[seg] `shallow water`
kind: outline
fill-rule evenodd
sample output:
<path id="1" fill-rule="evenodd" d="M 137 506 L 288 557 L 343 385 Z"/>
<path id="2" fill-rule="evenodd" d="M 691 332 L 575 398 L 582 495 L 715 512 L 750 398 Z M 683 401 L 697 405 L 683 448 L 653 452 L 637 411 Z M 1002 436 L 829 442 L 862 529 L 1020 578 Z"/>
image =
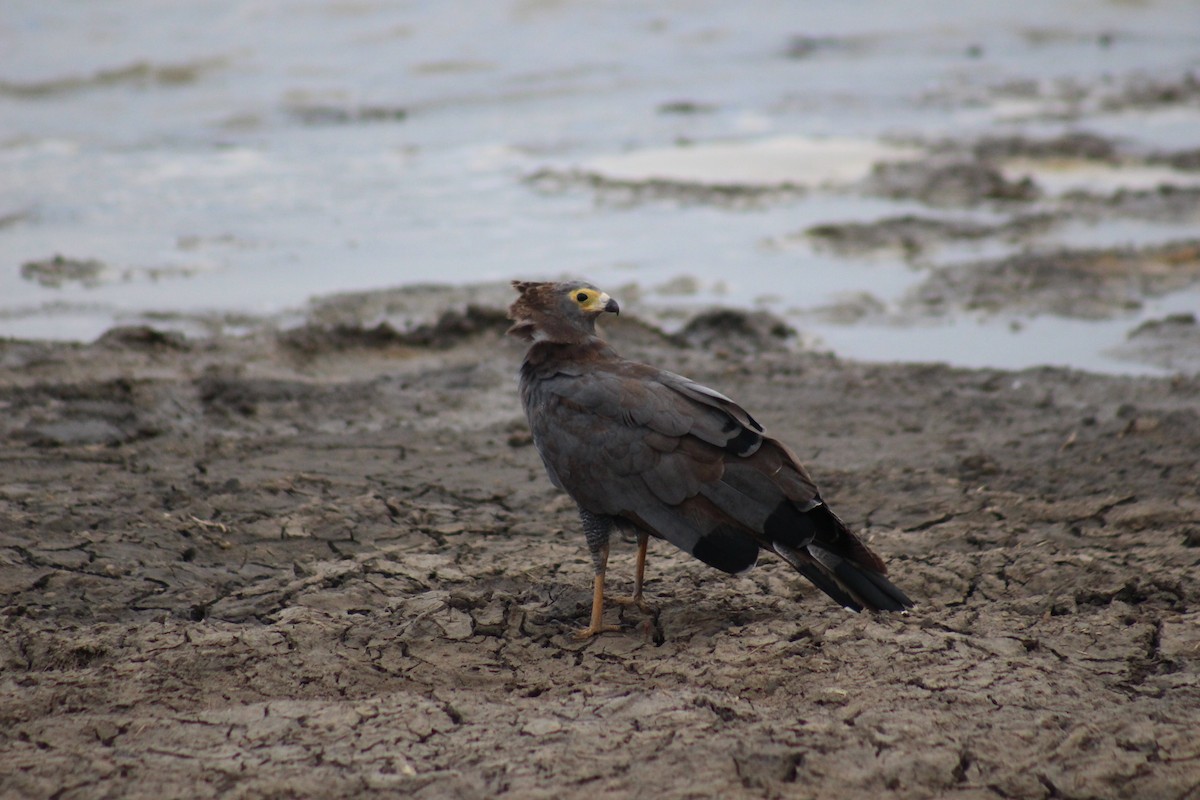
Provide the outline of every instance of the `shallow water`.
<path id="1" fill-rule="evenodd" d="M 1131 152 L 1195 147 L 1200 111 L 1188 98 L 1135 111 L 1107 100 L 1128 85 L 1177 82 L 1200 66 L 1200 12 L 1192 2 L 1060 2 L 1029 12 L 949 2 L 828 4 L 604 3 L 538 1 L 437 4 L 371 2 L 53 3 L 11 0 L 0 19 L 0 327 L 0 336 L 91 339 L 116 322 L 146 321 L 199 333 L 302 312 L 309 299 L 335 292 L 431 282 L 470 283 L 574 273 L 610 287 L 636 284 L 643 313 L 671 321 L 678 311 L 715 303 L 768 308 L 847 356 L 1006 366 L 1058 363 L 1108 371 L 1140 370 L 1101 353 L 1137 323 L 1191 302 L 1188 295 L 1149 300 L 1140 311 L 1097 324 L 964 316 L 911 327 L 823 322 L 808 313 L 848 293 L 868 291 L 885 303 L 894 302 L 920 278 L 894 258 L 848 259 L 821 252 L 797 234 L 812 225 L 929 212 L 919 201 L 874 197 L 852 187 L 876 162 L 934 150 L 938 141 L 1005 135 L 1050 136 L 1081 129 L 1119 138 Z M 682 185 L 769 186 L 773 158 L 789 191 L 741 204 L 684 195 L 629 196 L 577 179 L 549 188 L 528 176 L 547 173 L 637 184 L 658 177 Z M 1099 168 L 1092 164 L 1045 174 L 1050 193 L 1097 183 L 1104 192 L 1140 182 L 1197 182 L 1164 167 Z M 104 263 L 95 280 L 50 286 L 22 276 L 22 264 L 57 254 Z M 1125 218 L 1126 242 L 1164 242 L 1179 229 Z"/>

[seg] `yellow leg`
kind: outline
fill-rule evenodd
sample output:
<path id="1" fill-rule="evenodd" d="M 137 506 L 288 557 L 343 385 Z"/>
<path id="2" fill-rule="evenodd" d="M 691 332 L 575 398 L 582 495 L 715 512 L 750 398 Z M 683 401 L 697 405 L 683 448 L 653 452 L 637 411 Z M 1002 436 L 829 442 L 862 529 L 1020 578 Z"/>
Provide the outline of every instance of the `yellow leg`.
<path id="1" fill-rule="evenodd" d="M 638 548 L 636 560 L 635 579 L 635 589 L 633 597 L 634 602 L 640 605 L 644 605 L 643 600 L 643 589 L 645 569 L 649 537 L 648 533 L 638 531 Z"/>
<path id="2" fill-rule="evenodd" d="M 635 584 L 633 597 L 627 598 L 612 598 L 613 602 L 622 605 L 632 605 L 636 606 L 645 613 L 651 613 L 654 609 L 643 599 L 643 590 L 645 567 L 649 537 L 648 533 L 638 531 L 638 546 L 635 571 Z"/>
<path id="3" fill-rule="evenodd" d="M 608 548 L 605 544 L 597 557 L 597 569 L 594 579 L 593 598 L 590 623 L 588 627 L 575 632 L 575 638 L 580 639 L 587 639 L 604 632 L 619 631 L 620 627 L 616 625 L 607 625 L 603 624 L 604 598 L 604 586 Z"/>

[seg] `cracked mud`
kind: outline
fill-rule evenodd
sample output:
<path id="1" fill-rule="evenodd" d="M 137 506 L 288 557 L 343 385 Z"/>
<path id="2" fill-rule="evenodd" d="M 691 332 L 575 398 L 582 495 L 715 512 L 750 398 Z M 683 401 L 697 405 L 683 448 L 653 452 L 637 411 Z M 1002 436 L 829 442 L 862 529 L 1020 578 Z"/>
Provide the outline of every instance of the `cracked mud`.
<path id="1" fill-rule="evenodd" d="M 731 391 L 811 465 L 829 500 L 888 559 L 895 579 L 920 605 L 910 617 L 847 615 L 774 560 L 741 579 L 723 576 L 657 542 L 652 546 L 647 589 L 656 610 L 609 609 L 624 630 L 582 644 L 571 637 L 590 604 L 590 562 L 570 504 L 548 485 L 524 427 L 513 386 L 520 349 L 500 337 L 496 315 L 478 311 L 450 316 L 418 337 L 334 328 L 198 342 L 142 329 L 118 331 L 89 346 L 0 342 L 0 593 L 0 795 L 16 797 L 473 797 L 694 796 L 1187 798 L 1200 793 L 1200 497 L 1200 380 L 1099 377 L 1053 369 L 1011 373 L 922 366 L 870 366 L 772 348 L 747 361 L 740 346 L 710 351 L 654 335 L 623 317 L 611 338 L 625 351 Z M 633 546 L 616 546 L 610 572 L 614 593 L 629 591 Z"/>

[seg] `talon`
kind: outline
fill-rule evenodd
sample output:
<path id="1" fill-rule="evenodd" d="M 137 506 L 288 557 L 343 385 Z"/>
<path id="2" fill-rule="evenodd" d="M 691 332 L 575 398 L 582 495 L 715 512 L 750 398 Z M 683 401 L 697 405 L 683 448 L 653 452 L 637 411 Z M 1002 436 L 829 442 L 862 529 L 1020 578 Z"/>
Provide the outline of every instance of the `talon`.
<path id="1" fill-rule="evenodd" d="M 609 598 L 609 602 L 624 606 L 634 606 L 647 615 L 656 613 L 655 607 L 648 603 L 640 595 L 636 595 L 629 597 L 615 597 Z"/>
<path id="2" fill-rule="evenodd" d="M 586 640 L 605 632 L 617 632 L 621 630 L 620 625 L 602 624 L 598 626 L 591 625 L 587 628 L 576 630 L 572 636 L 578 640 Z"/>

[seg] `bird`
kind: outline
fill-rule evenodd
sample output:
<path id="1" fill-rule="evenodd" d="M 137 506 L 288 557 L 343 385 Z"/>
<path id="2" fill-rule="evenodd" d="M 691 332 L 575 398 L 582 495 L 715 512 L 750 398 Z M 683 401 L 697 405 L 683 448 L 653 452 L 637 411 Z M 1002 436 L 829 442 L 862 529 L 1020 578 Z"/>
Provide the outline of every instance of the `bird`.
<path id="1" fill-rule="evenodd" d="M 613 600 L 651 610 L 642 593 L 649 538 L 663 539 L 722 572 L 740 576 L 755 566 L 762 551 L 773 552 L 845 609 L 904 612 L 915 604 L 888 579 L 885 563 L 825 504 L 811 475 L 787 446 L 767 434 L 755 418 L 723 393 L 675 373 L 621 357 L 595 330 L 600 316 L 621 313 L 618 301 L 589 282 L 512 281 L 518 296 L 508 309 L 509 335 L 529 343 L 519 374 L 519 393 L 534 444 L 551 482 L 575 501 L 594 570 L 590 624 L 575 634 L 583 640 L 620 627 L 604 623 L 605 579 L 612 533 L 636 533 L 637 547 L 633 597 Z"/>

